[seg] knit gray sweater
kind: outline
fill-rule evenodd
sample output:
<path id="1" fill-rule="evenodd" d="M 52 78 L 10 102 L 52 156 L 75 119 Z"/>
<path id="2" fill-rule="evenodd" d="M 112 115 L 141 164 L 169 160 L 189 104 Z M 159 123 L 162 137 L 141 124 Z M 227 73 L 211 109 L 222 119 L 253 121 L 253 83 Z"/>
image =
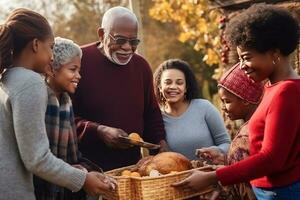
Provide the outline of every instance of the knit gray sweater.
<path id="1" fill-rule="evenodd" d="M 45 127 L 45 114 L 47 103 L 47 91 L 45 83 L 40 75 L 30 70 L 19 67 L 15 67 L 4 72 L 0 81 L 0 200 L 35 200 L 32 174 L 34 174 L 48 181 L 67 188 L 73 191 L 78 191 L 84 184 L 86 173 L 71 166 L 56 157 L 50 152 L 48 140 Z"/>
<path id="2" fill-rule="evenodd" d="M 174 117 L 170 116 L 163 112 L 163 117 L 166 133 L 166 139 L 171 150 L 180 153 L 184 155 L 190 159 L 198 159 L 195 155 L 195 150 L 199 148 L 206 147 L 214 146 L 220 150 L 225 153 L 227 152 L 230 144 L 230 138 L 228 134 L 224 125 L 223 119 L 218 111 L 209 101 L 202 99 L 193 99 L 187 109 L 182 115 L 178 117 Z"/>

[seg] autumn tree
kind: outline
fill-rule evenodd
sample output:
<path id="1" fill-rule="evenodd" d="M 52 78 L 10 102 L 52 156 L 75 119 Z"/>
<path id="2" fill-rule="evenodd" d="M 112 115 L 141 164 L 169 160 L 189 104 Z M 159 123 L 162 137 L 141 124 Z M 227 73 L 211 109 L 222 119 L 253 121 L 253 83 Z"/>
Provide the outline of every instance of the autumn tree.
<path id="1" fill-rule="evenodd" d="M 69 38 L 75 41 L 80 44 L 83 44 L 95 41 L 97 40 L 97 29 L 100 25 L 101 18 L 106 10 L 111 7 L 119 5 L 122 6 L 127 6 L 127 0 L 53 0 L 42 0 L 44 1 L 36 0 L 27 1 L 15 0 L 11 0 L 11 7 L 3 14 L 3 18 L 13 9 L 19 7 L 26 7 L 34 10 L 44 15 L 49 21 L 54 31 L 55 35 Z"/>
<path id="2" fill-rule="evenodd" d="M 100 26 L 101 18 L 106 10 L 116 5 L 127 6 L 127 1 L 121 0 L 101 0 L 103 1 L 95 0 L 68 0 L 68 4 L 73 6 L 74 10 L 70 16 L 66 18 L 64 13 L 60 12 L 57 16 L 53 27 L 56 34 L 61 36 L 70 38 L 80 44 L 84 44 L 98 40 L 97 32 L 97 28 Z"/>
<path id="3" fill-rule="evenodd" d="M 167 12 L 162 10 L 154 9 L 157 7 L 162 9 L 165 4 L 159 5 L 159 1 L 140 0 L 143 27 L 144 37 L 143 41 L 145 56 L 152 66 L 153 70 L 163 61 L 170 58 L 180 58 L 190 63 L 194 70 L 203 92 L 203 96 L 210 100 L 211 94 L 216 92 L 216 82 L 211 77 L 214 72 L 215 64 L 217 59 L 214 53 L 217 48 L 212 48 L 207 51 L 202 51 L 201 48 L 205 50 L 210 44 L 209 40 L 213 38 L 213 36 L 206 34 L 190 32 L 194 34 L 184 33 L 182 27 L 177 25 L 179 21 L 175 21 L 170 17 L 164 21 L 162 15 L 159 21 L 153 18 L 154 13 Z M 17 7 L 27 7 L 37 11 L 45 16 L 50 22 L 56 35 L 69 38 L 82 45 L 83 44 L 98 40 L 96 30 L 100 24 L 101 18 L 106 10 L 113 6 L 121 5 L 128 7 L 128 0 L 42 0 L 44 1 L 36 0 L 26 1 L 16 0 L 12 0 Z M 173 9 L 180 10 L 181 6 L 185 9 L 181 14 L 187 18 L 192 16 L 193 8 L 184 6 L 179 3 Z M 196 22 L 197 16 L 190 19 L 193 19 L 184 22 L 186 29 L 189 31 Z M 207 42 L 199 41 L 195 39 L 201 35 L 207 39 Z M 215 25 L 210 25 L 204 29 L 216 29 Z M 217 13 L 212 12 L 211 17 L 217 18 Z M 203 59 L 212 64 L 211 68 L 206 63 L 202 61 Z M 214 40 L 217 44 L 218 36 Z M 187 10 L 189 14 L 184 14 Z M 169 21 L 174 23 L 164 23 Z M 150 15 L 148 13 L 151 7 Z M 160 15 L 156 14 L 157 18 Z M 177 38 L 180 32 L 179 39 Z M 199 25 L 204 22 L 199 23 Z"/>
<path id="4" fill-rule="evenodd" d="M 219 21 L 221 16 L 218 10 L 214 9 L 210 9 L 209 5 L 208 0 L 154 0 L 155 4 L 150 10 L 150 15 L 155 19 L 160 21 L 164 23 L 171 22 L 176 23 L 180 29 L 180 33 L 178 38 L 182 43 L 188 42 L 192 43 L 195 50 L 202 52 L 204 54 L 203 61 L 211 66 L 215 64 L 219 64 L 220 58 L 218 49 L 220 49 Z"/>

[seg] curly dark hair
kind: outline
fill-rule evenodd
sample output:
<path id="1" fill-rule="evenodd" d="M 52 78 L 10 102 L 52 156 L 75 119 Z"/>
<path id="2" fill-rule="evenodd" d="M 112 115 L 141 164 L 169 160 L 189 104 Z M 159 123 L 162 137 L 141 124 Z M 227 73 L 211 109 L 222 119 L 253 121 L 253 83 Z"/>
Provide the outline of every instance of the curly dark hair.
<path id="1" fill-rule="evenodd" d="M 185 98 L 189 101 L 193 99 L 199 98 L 199 91 L 197 81 L 195 76 L 191 68 L 188 63 L 182 60 L 178 59 L 169 59 L 160 64 L 158 68 L 156 70 L 154 74 L 154 85 L 155 89 L 154 89 L 156 97 L 156 98 L 160 106 L 163 106 L 165 103 L 164 99 L 162 95 L 159 90 L 161 82 L 161 78 L 163 71 L 170 69 L 175 69 L 180 70 L 184 74 L 186 81 L 186 88 L 187 90 Z"/>
<path id="2" fill-rule="evenodd" d="M 252 6 L 240 14 L 236 16 L 231 20 L 227 26 L 225 33 L 227 41 L 233 46 L 238 46 L 255 50 L 261 53 L 264 53 L 269 50 L 273 50 L 278 49 L 282 55 L 287 56 L 295 50 L 298 44 L 299 40 L 300 31 L 299 30 L 299 25 L 296 19 L 286 10 L 273 5 L 261 4 L 257 4 Z"/>

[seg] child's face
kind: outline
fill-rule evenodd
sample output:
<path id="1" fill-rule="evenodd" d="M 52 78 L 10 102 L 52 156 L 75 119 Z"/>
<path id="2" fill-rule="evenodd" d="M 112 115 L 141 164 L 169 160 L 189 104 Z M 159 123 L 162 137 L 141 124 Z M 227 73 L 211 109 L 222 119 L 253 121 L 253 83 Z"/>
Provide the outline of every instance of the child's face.
<path id="1" fill-rule="evenodd" d="M 246 109 L 249 104 L 240 98 L 228 91 L 222 87 L 220 87 L 218 92 L 221 100 L 222 102 L 222 109 L 230 120 L 234 120 L 243 119 L 246 117 L 247 113 L 246 113 L 248 109 Z"/>
<path id="2" fill-rule="evenodd" d="M 260 82 L 265 80 L 266 79 L 272 79 L 272 77 L 275 71 L 275 64 L 273 64 L 273 61 L 277 61 L 277 59 L 274 60 L 274 56 L 271 52 L 261 53 L 258 52 L 254 50 L 240 47 L 237 47 L 237 52 L 239 56 L 240 62 L 240 68 L 244 71 L 247 76 L 256 82 Z"/>
<path id="3" fill-rule="evenodd" d="M 186 81 L 184 73 L 179 70 L 175 69 L 168 69 L 162 72 L 161 81 L 160 85 L 161 85 L 160 91 L 165 99 L 167 103 L 176 103 L 182 101 L 184 101 L 186 90 Z"/>
<path id="4" fill-rule="evenodd" d="M 54 83 L 56 92 L 63 92 L 74 93 L 81 78 L 80 73 L 79 75 L 81 64 L 81 60 L 79 56 L 76 56 L 69 62 L 65 64 L 61 65 L 61 66 L 58 70 L 54 70 L 53 83 Z"/>

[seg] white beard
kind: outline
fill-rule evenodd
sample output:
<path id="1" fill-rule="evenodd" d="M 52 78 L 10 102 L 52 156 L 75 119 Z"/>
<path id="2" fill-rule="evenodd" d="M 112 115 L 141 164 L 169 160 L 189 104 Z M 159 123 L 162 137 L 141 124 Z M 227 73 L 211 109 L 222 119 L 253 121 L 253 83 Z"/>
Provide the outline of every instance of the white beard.
<path id="1" fill-rule="evenodd" d="M 131 59 L 133 55 L 133 54 L 130 56 L 126 62 L 120 62 L 117 57 L 117 55 L 116 57 L 117 51 L 113 52 L 112 55 L 110 55 L 109 50 L 109 49 L 104 46 L 104 48 L 103 46 L 105 56 L 112 62 L 118 65 L 127 65 Z"/>
<path id="2" fill-rule="evenodd" d="M 133 55 L 132 53 L 131 55 L 128 59 L 128 60 L 124 62 L 120 62 L 117 57 L 117 55 L 116 57 L 117 52 L 113 52 L 112 55 L 112 59 L 115 64 L 122 65 L 127 65 L 131 59 Z"/>

